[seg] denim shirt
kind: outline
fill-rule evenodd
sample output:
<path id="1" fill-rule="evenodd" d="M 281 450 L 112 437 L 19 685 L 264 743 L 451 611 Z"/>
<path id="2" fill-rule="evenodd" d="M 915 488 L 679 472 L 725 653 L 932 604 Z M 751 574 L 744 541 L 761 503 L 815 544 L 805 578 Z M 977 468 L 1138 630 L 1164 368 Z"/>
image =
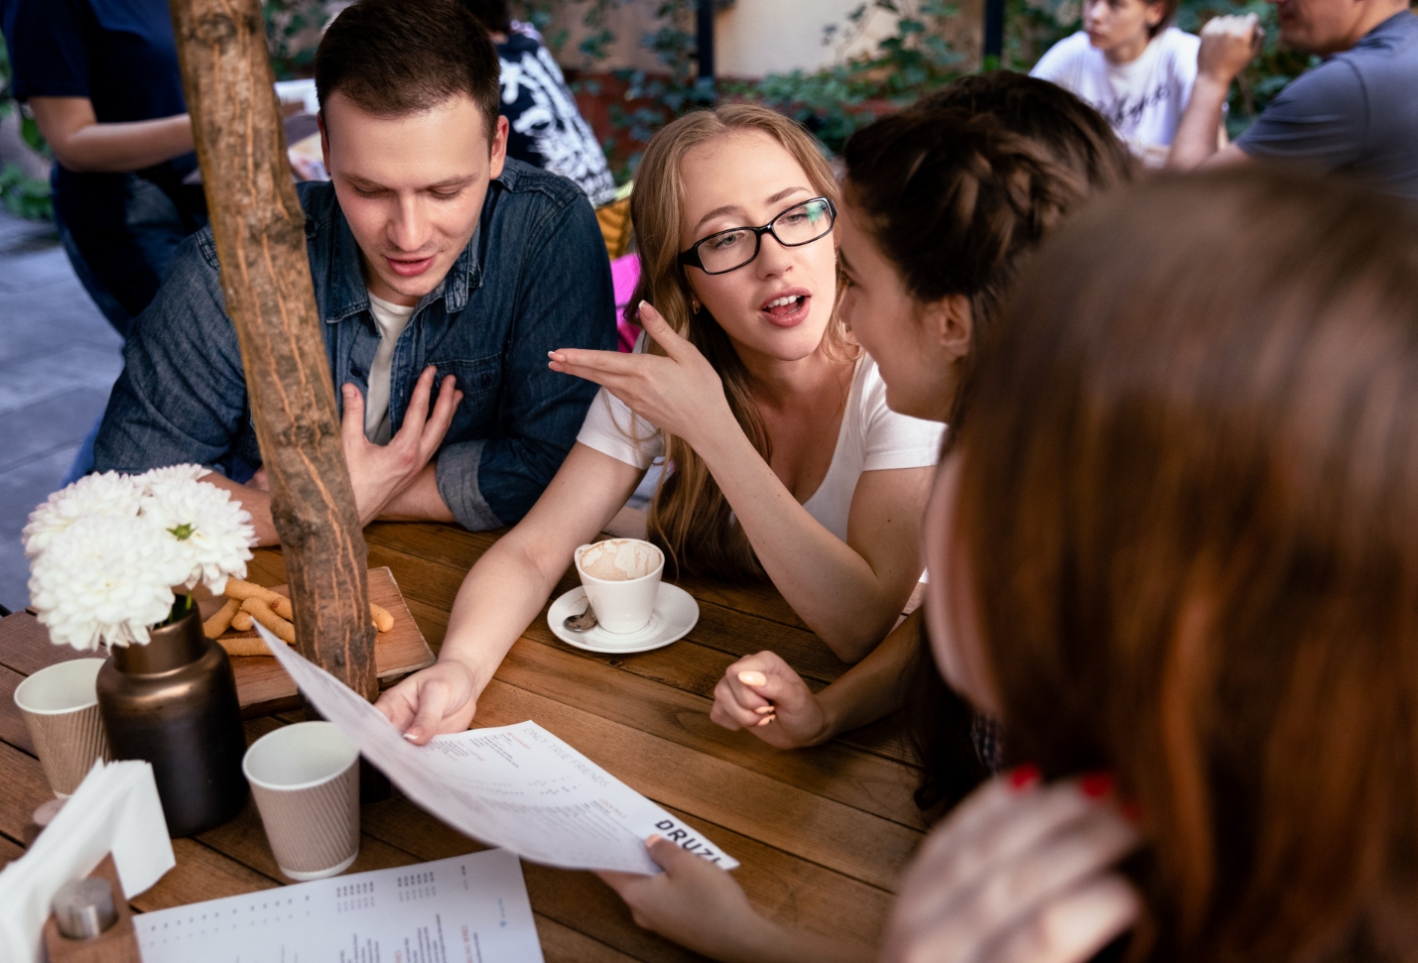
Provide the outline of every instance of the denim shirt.
<path id="1" fill-rule="evenodd" d="M 547 369 L 547 351 L 566 346 L 613 350 L 617 339 L 610 268 L 597 221 L 584 195 L 573 182 L 510 159 L 502 176 L 491 182 L 473 238 L 441 283 L 421 300 L 396 345 L 390 389 L 389 424 L 398 431 L 420 372 L 436 365 L 439 382 L 451 373 L 464 396 L 436 458 L 437 488 L 458 522 L 476 531 L 516 523 L 538 499 L 574 443 L 597 385 Z M 137 320 L 124 348 L 125 365 L 110 398 L 95 445 L 95 471 L 133 472 L 180 463 L 201 463 L 243 482 L 261 462 L 235 329 L 224 308 L 217 255 L 209 228 L 184 241 L 153 304 Z M 311 271 L 334 384 L 354 383 L 363 394 L 380 335 L 371 315 L 358 246 L 329 183 L 300 185 Z"/>

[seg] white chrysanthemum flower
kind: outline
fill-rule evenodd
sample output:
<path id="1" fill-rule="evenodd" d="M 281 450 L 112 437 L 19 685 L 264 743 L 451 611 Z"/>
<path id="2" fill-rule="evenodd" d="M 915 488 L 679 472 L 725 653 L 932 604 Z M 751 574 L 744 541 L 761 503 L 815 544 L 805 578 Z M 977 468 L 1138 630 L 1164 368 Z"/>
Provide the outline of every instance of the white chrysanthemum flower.
<path id="1" fill-rule="evenodd" d="M 250 515 L 231 499 L 229 492 L 214 485 L 174 474 L 151 482 L 141 504 L 143 518 L 173 539 L 187 560 L 186 572 L 173 584 L 184 584 L 189 590 L 200 582 L 215 594 L 222 594 L 228 576 L 245 577 L 246 562 L 253 557 L 249 547 L 256 541 Z"/>
<path id="2" fill-rule="evenodd" d="M 194 481 L 211 472 L 208 468 L 195 464 L 183 464 L 152 469 L 145 473 L 134 478 L 135 482 L 140 486 L 145 493 L 152 491 L 155 486 L 167 481 Z"/>
<path id="3" fill-rule="evenodd" d="M 186 575 L 186 561 L 176 541 L 139 517 L 95 516 L 80 518 L 52 538 L 43 552 L 33 562 L 29 588 L 33 605 L 54 642 L 85 650 L 95 648 L 102 640 L 112 645 L 147 644 L 150 627 L 168 619 L 175 599 L 171 587 Z"/>
<path id="4" fill-rule="evenodd" d="M 136 517 L 144 489 L 133 477 L 108 472 L 101 474 L 89 475 L 53 494 L 32 512 L 22 535 L 27 556 L 32 558 L 43 553 L 54 539 L 81 518 L 96 517 Z"/>

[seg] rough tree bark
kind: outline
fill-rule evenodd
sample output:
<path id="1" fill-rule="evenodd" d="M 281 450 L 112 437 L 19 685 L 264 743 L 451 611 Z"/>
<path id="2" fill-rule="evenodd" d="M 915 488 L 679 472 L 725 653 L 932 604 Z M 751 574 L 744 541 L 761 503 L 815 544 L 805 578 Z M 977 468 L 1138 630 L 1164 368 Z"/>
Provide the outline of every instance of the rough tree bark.
<path id="1" fill-rule="evenodd" d="M 367 553 L 340 439 L 340 425 L 307 255 L 303 215 L 292 179 L 280 114 L 276 103 L 259 0 L 169 0 L 188 106 L 191 113 L 227 310 L 237 329 L 253 418 L 271 488 L 274 520 L 284 551 L 300 651 L 372 701 L 378 694 L 372 627 L 367 608 Z"/>

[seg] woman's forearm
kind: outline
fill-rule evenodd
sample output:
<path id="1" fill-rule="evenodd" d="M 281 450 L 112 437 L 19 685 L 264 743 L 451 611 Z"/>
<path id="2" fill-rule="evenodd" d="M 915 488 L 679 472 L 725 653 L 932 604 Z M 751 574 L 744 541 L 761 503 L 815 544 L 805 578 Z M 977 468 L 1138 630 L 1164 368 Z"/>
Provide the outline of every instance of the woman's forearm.
<path id="1" fill-rule="evenodd" d="M 61 165 L 76 173 L 99 172 L 123 172 L 143 169 L 193 151 L 194 143 L 191 121 L 187 114 L 152 120 L 117 123 L 98 123 L 89 98 L 67 97 L 34 97 L 29 103 L 41 132 Z"/>
<path id="2" fill-rule="evenodd" d="M 923 610 L 917 609 L 890 633 L 885 640 L 863 659 L 817 695 L 827 722 L 820 742 L 825 742 L 841 734 L 870 724 L 894 712 L 902 705 L 907 675 L 915 667 L 920 656 Z"/>
<path id="3" fill-rule="evenodd" d="M 914 578 L 882 578 L 856 549 L 834 536 L 802 506 L 753 447 L 736 422 L 722 427 L 698 449 L 744 530 L 769 578 L 803 621 L 844 661 L 856 662 L 872 649 L 889 630 L 907 599 Z"/>
<path id="4" fill-rule="evenodd" d="M 439 655 L 440 661 L 455 660 L 470 669 L 478 694 L 486 687 L 509 650 L 536 617 L 559 577 L 540 566 L 509 538 L 505 537 L 492 546 L 475 564 L 463 581 L 451 612 L 446 636 Z"/>

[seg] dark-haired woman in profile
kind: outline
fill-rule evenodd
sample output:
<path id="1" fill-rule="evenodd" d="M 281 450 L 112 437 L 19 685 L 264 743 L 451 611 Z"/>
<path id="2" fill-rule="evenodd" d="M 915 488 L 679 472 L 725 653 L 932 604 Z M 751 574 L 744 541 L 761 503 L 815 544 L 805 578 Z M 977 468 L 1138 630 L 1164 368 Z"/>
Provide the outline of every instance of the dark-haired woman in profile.
<path id="1" fill-rule="evenodd" d="M 963 416 L 960 403 L 980 333 L 987 329 L 1024 253 L 1084 200 L 1130 179 L 1134 161 L 1102 116 L 1061 87 L 1020 74 L 996 72 L 962 79 L 923 100 L 912 109 L 874 124 L 855 135 L 846 147 L 843 208 L 839 223 L 841 262 L 849 284 L 841 310 L 857 339 L 877 358 L 892 409 L 920 418 L 957 424 Z M 992 757 L 989 734 L 943 686 L 920 645 L 919 616 L 912 616 L 884 644 L 835 683 L 815 695 L 781 657 L 766 651 L 731 665 L 717 687 L 712 719 L 730 729 L 744 728 L 781 749 L 813 745 L 887 715 L 900 706 L 910 687 L 918 749 L 926 778 L 916 799 L 928 809 L 955 802 L 978 783 Z M 982 753 L 969 743 L 972 726 Z M 774 724 L 758 724 L 770 713 Z"/>

